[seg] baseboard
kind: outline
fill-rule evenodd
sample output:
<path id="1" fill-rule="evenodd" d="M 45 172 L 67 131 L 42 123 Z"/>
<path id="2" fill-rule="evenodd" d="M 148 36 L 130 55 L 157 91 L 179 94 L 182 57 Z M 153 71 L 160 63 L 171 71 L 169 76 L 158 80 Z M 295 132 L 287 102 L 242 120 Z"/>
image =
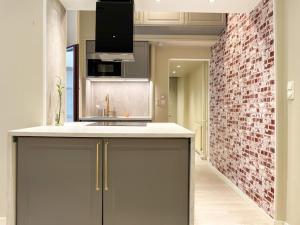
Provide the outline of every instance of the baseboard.
<path id="1" fill-rule="evenodd" d="M 0 225 L 6 225 L 6 217 L 0 217 Z"/>
<path id="2" fill-rule="evenodd" d="M 248 196 L 238 188 L 235 184 L 219 171 L 209 162 L 210 163 L 208 163 L 210 167 L 216 175 L 232 188 L 239 196 L 250 204 L 259 209 L 261 213 L 262 213 L 269 218 L 270 218 L 270 222 L 274 223 L 274 225 L 288 225 L 286 224 L 277 224 L 275 220 L 272 218 L 261 208 Z"/>

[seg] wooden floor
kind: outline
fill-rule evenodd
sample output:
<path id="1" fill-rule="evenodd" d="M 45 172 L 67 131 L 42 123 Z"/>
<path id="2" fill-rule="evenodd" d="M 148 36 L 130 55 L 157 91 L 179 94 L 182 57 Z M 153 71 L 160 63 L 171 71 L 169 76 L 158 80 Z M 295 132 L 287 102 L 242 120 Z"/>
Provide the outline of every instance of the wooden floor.
<path id="1" fill-rule="evenodd" d="M 258 208 L 244 199 L 238 194 L 227 184 L 213 172 L 207 161 L 202 161 L 196 153 L 196 168 L 195 179 L 196 183 L 195 190 L 195 225 L 272 225 L 274 224 L 271 219 Z"/>

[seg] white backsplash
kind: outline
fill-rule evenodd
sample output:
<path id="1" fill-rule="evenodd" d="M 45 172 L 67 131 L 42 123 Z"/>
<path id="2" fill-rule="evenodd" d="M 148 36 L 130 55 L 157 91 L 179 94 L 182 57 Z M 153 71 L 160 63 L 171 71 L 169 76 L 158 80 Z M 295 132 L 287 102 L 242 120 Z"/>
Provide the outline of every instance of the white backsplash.
<path id="1" fill-rule="evenodd" d="M 99 114 L 96 105 L 100 105 L 100 108 L 104 108 L 105 104 L 105 98 L 108 94 L 110 98 L 110 109 L 116 111 L 116 116 L 122 116 L 127 113 L 131 116 L 150 116 L 150 82 L 121 82 L 123 81 L 118 82 L 116 81 L 108 82 L 91 82 L 90 90 L 91 92 L 91 99 L 87 101 L 88 112 L 88 116 L 98 116 Z"/>

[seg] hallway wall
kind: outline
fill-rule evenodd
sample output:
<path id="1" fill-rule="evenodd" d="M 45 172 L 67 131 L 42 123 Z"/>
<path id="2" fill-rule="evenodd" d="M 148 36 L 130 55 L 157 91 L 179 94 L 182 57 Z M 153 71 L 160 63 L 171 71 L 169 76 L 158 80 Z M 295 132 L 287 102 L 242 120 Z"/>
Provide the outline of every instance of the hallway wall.
<path id="1" fill-rule="evenodd" d="M 300 30 L 296 24 L 300 19 L 300 0 L 276 0 L 276 57 L 276 63 L 277 81 L 278 89 L 277 93 L 278 99 L 277 122 L 276 120 L 278 136 L 277 142 L 278 148 L 276 149 L 277 153 L 277 187 L 276 194 L 277 206 L 276 213 L 277 219 L 285 221 L 290 225 L 296 225 L 300 224 L 299 204 L 300 200 L 300 181 L 299 176 L 300 166 L 299 162 L 300 158 L 300 153 L 299 148 L 300 144 L 299 133 L 300 120 L 299 116 L 300 108 L 300 93 L 299 89 L 300 79 L 299 59 L 300 43 Z M 287 92 L 286 94 L 287 81 L 295 81 L 295 96 L 294 100 L 287 100 Z"/>
<path id="2" fill-rule="evenodd" d="M 273 0 L 264 0 L 249 14 L 229 14 L 228 19 L 228 26 L 221 36 L 218 42 L 212 49 L 212 58 L 210 70 L 210 155 L 210 161 L 217 169 L 227 177 L 271 216 L 274 216 L 275 166 L 275 107 L 274 42 Z"/>
<path id="3" fill-rule="evenodd" d="M 155 66 L 154 77 L 151 78 L 155 85 L 154 88 L 155 102 L 160 99 L 161 96 L 168 96 L 169 89 L 168 85 L 169 81 L 169 71 L 168 73 L 169 65 L 169 59 L 210 59 L 211 55 L 211 49 L 208 47 L 183 46 L 155 46 Z M 168 122 L 168 104 L 162 105 L 157 105 L 156 103 L 154 111 L 155 116 L 154 121 L 157 122 Z"/>
<path id="4" fill-rule="evenodd" d="M 185 110 L 185 127 L 195 132 L 195 147 L 197 151 L 201 153 L 202 156 L 206 157 L 206 153 L 207 123 L 206 124 L 207 118 L 207 113 L 208 109 L 207 104 L 207 100 L 208 92 L 207 88 L 208 66 L 209 62 L 201 62 L 201 66 L 195 71 L 190 74 L 186 78 L 186 91 L 187 103 L 184 108 Z"/>
<path id="5" fill-rule="evenodd" d="M 0 129 L 0 224 L 1 222 L 1 217 L 5 217 L 9 215 L 7 202 L 10 206 L 14 203 L 10 201 L 7 175 L 12 169 L 7 160 L 11 157 L 11 152 L 8 152 L 8 132 L 9 130 L 42 125 L 44 121 L 45 110 L 44 109 L 44 68 L 43 63 L 44 59 L 43 34 L 43 30 L 45 26 L 43 19 L 43 12 L 45 5 L 45 1 L 37 0 L 29 0 L 27 1 L 0 1 L 0 13 L 1 17 L 0 24 L 1 29 L 0 54 L 0 76 L 1 80 L 0 85 L 0 98 L 1 106 Z M 16 61 L 16 52 L 17 54 L 17 59 L 22 59 Z"/>
<path id="6" fill-rule="evenodd" d="M 169 90 L 169 100 L 168 104 L 169 108 L 169 122 L 174 122 L 194 132 L 195 134 L 195 150 L 200 153 L 203 157 L 207 158 L 207 131 L 208 109 L 208 69 L 209 61 L 198 61 L 193 63 L 195 63 L 196 67 L 189 71 L 184 73 L 177 77 L 170 77 Z"/>
<path id="7" fill-rule="evenodd" d="M 169 80 L 169 96 L 168 113 L 169 113 L 168 118 L 168 122 L 178 123 L 177 122 L 177 111 L 178 103 L 177 105 L 178 99 L 178 93 L 177 95 L 178 87 L 177 89 L 178 78 L 176 77 L 170 77 Z"/>
<path id="8" fill-rule="evenodd" d="M 66 58 L 67 36 L 66 10 L 59 0 L 47 0 L 47 52 L 46 50 L 47 58 L 47 68 L 47 77 L 46 81 L 47 85 L 46 91 L 47 99 L 46 97 L 47 117 L 47 125 L 55 125 L 55 120 L 56 114 L 58 111 L 58 94 L 56 85 L 59 77 L 61 79 L 64 86 L 65 86 L 66 66 Z M 65 112 L 65 94 L 63 94 L 62 103 L 63 113 L 62 111 L 63 120 L 64 122 Z"/>

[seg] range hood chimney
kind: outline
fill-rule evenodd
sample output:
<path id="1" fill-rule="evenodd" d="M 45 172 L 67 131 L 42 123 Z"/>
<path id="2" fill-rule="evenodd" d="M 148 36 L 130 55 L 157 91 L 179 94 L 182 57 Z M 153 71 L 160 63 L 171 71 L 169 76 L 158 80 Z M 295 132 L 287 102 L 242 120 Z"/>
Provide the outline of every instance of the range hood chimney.
<path id="1" fill-rule="evenodd" d="M 134 4 L 133 0 L 101 0 L 96 3 L 96 51 L 102 61 L 134 61 L 133 48 L 133 42 Z"/>

